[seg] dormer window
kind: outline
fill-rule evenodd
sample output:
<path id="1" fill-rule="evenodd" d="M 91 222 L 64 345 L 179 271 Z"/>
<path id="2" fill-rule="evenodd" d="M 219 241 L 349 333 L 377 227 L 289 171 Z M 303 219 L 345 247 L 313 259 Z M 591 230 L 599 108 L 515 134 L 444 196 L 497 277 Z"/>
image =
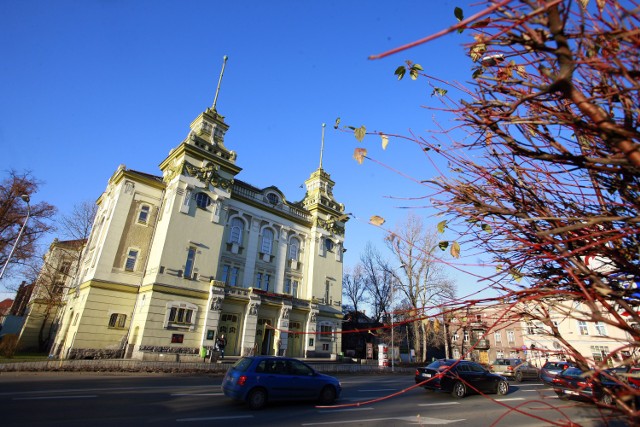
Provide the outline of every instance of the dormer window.
<path id="1" fill-rule="evenodd" d="M 206 209 L 211 203 L 211 199 L 206 193 L 200 192 L 195 195 L 195 198 L 197 207 L 201 208 L 202 209 Z"/>
<path id="2" fill-rule="evenodd" d="M 277 194 L 273 193 L 268 193 L 267 196 L 266 196 L 269 203 L 275 206 L 276 205 L 280 203 L 280 199 Z"/>

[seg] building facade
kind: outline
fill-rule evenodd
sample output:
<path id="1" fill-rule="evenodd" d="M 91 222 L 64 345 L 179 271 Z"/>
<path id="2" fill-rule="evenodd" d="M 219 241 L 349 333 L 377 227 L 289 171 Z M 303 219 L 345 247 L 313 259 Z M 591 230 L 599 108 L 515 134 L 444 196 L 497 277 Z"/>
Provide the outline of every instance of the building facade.
<path id="1" fill-rule="evenodd" d="M 48 350 L 55 335 L 58 327 L 65 294 L 75 276 L 82 251 L 86 242 L 82 240 L 71 240 L 61 241 L 54 239 L 43 259 L 43 264 L 27 300 L 22 299 L 23 308 L 16 307 L 16 311 L 24 318 L 18 341 L 20 350 L 41 352 Z"/>
<path id="2" fill-rule="evenodd" d="M 225 135 L 229 127 L 213 105 L 191 122 L 189 135 L 160 163 L 161 176 L 152 175 L 119 167 L 109 180 L 106 190 L 98 200 L 98 212 L 81 264 L 76 284 L 67 295 L 63 321 L 53 349 L 55 355 L 62 358 L 121 357 L 145 360 L 196 360 L 212 348 L 217 337 L 223 334 L 227 342 L 225 355 L 274 354 L 301 357 L 333 357 L 341 347 L 341 298 L 345 225 L 348 219 L 343 207 L 333 196 L 334 183 L 321 164 L 305 182 L 307 192 L 302 200 L 290 203 L 277 187 L 257 188 L 236 178 L 241 171 L 236 154 L 225 146 Z"/>

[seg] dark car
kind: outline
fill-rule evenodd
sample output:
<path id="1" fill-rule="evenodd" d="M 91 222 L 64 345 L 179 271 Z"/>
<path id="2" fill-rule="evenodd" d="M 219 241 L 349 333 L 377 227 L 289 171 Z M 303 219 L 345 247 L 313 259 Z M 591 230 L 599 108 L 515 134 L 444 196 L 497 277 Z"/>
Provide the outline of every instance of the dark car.
<path id="1" fill-rule="evenodd" d="M 555 392 L 561 399 L 566 399 L 572 397 L 594 401 L 598 401 L 606 405 L 612 405 L 614 401 L 613 396 L 624 398 L 625 395 L 634 395 L 633 389 L 635 386 L 628 383 L 626 379 L 620 375 L 626 373 L 629 369 L 615 368 L 607 369 L 599 373 L 595 373 L 592 371 L 584 371 L 577 367 L 570 367 L 553 377 L 552 385 Z M 599 381 L 594 381 L 596 377 Z"/>
<path id="2" fill-rule="evenodd" d="M 539 379 L 539 370 L 528 362 L 517 358 L 498 358 L 489 366 L 489 370 L 494 373 L 501 375 L 507 378 L 515 379 L 518 383 L 526 379 Z"/>
<path id="3" fill-rule="evenodd" d="M 465 360 L 447 359 L 442 359 L 435 361 L 423 368 L 417 368 L 415 374 L 415 382 L 426 389 L 443 391 L 451 393 L 454 397 L 461 398 L 476 390 L 485 393 L 496 393 L 500 395 L 506 395 L 509 389 L 509 385 L 505 377 L 490 372 L 479 364 L 475 362 Z"/>
<path id="4" fill-rule="evenodd" d="M 573 362 L 565 361 L 547 361 L 540 370 L 540 379 L 545 383 L 549 385 L 553 385 L 553 378 L 560 373 L 566 369 L 570 367 L 575 367 L 575 364 Z"/>
<path id="5" fill-rule="evenodd" d="M 267 402 L 279 400 L 316 400 L 323 404 L 331 404 L 338 398 L 341 392 L 341 384 L 336 378 L 316 372 L 312 367 L 297 359 L 271 356 L 253 356 L 239 359 L 227 372 L 222 383 L 222 388 L 225 395 L 230 398 L 245 402 L 253 409 L 259 409 L 265 406 Z"/>

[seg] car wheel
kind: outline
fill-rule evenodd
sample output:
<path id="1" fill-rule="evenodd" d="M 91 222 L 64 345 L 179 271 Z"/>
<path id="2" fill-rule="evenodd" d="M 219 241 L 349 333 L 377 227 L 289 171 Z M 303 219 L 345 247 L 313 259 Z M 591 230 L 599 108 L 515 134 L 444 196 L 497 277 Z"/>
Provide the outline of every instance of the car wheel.
<path id="1" fill-rule="evenodd" d="M 523 381 L 523 377 L 522 372 L 517 372 L 515 376 L 516 383 L 517 382 L 521 382 Z"/>
<path id="2" fill-rule="evenodd" d="M 509 386 L 507 382 L 505 381 L 500 381 L 499 383 L 498 381 L 496 393 L 499 395 L 505 395 L 507 394 L 509 390 Z"/>
<path id="3" fill-rule="evenodd" d="M 602 404 L 609 406 L 613 405 L 613 400 L 612 396 L 606 393 L 604 393 L 601 398 L 600 401 Z"/>
<path id="4" fill-rule="evenodd" d="M 260 388 L 252 390 L 249 394 L 247 398 L 247 402 L 250 408 L 256 410 L 262 409 L 266 405 L 267 399 L 267 394 L 265 390 Z"/>
<path id="5" fill-rule="evenodd" d="M 556 391 L 556 393 L 558 397 L 559 398 L 563 400 L 567 400 L 568 398 L 564 393 L 560 391 Z"/>
<path id="6" fill-rule="evenodd" d="M 462 382 L 458 381 L 453 385 L 452 392 L 452 396 L 457 398 L 461 398 L 465 397 L 466 393 L 466 387 Z"/>
<path id="7" fill-rule="evenodd" d="M 330 386 L 325 386 L 321 391 L 319 400 L 321 404 L 325 404 L 326 405 L 334 403 L 336 399 L 336 391 L 334 387 Z"/>

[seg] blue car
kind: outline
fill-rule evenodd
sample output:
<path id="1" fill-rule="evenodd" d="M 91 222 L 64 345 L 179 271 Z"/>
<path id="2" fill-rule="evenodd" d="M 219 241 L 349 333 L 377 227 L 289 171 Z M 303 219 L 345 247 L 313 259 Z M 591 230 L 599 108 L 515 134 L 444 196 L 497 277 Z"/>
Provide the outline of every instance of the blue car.
<path id="1" fill-rule="evenodd" d="M 262 409 L 268 402 L 284 400 L 316 400 L 323 404 L 332 404 L 339 396 L 341 392 L 341 384 L 336 378 L 316 372 L 313 368 L 298 359 L 270 356 L 253 356 L 239 359 L 226 373 L 222 385 L 223 392 L 226 396 L 235 400 L 246 402 L 251 409 Z"/>

